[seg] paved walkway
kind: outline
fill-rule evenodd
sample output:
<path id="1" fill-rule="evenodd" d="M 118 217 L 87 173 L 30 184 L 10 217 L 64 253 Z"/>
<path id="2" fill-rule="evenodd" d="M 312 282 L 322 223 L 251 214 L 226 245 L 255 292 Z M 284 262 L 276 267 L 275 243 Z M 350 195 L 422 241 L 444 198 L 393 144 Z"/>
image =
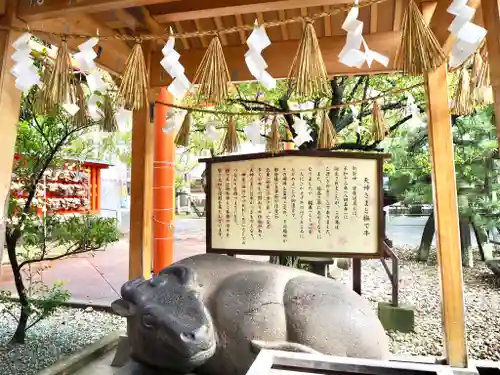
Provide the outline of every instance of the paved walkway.
<path id="1" fill-rule="evenodd" d="M 121 285 L 128 279 L 128 237 L 110 246 L 105 250 L 96 252 L 94 257 L 87 254 L 51 262 L 51 267 L 43 272 L 43 281 L 50 285 L 55 281 L 64 281 L 64 287 L 72 294 L 71 301 L 81 303 L 94 303 L 100 305 L 108 305 L 118 297 Z M 186 257 L 205 252 L 205 241 L 203 237 L 197 236 L 176 241 L 175 246 L 174 260 L 178 260 Z M 3 266 L 0 282 L 0 290 L 15 290 L 10 264 Z"/>

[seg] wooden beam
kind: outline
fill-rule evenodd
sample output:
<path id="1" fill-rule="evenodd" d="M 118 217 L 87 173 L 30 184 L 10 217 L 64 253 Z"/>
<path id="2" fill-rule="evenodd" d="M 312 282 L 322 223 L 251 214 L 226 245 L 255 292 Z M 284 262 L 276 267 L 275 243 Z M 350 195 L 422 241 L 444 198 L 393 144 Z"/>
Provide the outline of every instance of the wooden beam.
<path id="1" fill-rule="evenodd" d="M 201 40 L 201 43 L 204 48 L 207 48 L 209 43 L 208 39 L 206 35 L 203 35 L 198 38 Z M 197 19 L 194 20 L 195 26 L 197 31 L 203 31 L 200 21 Z"/>
<path id="2" fill-rule="evenodd" d="M 424 20 L 425 21 L 428 26 L 436 9 L 437 5 L 437 1 L 426 1 L 421 3 L 421 10 Z"/>
<path id="3" fill-rule="evenodd" d="M 488 31 L 486 38 L 486 44 L 488 55 L 488 59 L 490 70 L 490 80 L 493 93 L 495 117 L 497 132 L 497 138 L 500 145 L 500 44 L 499 40 L 500 32 L 500 14 L 497 0 L 482 0 L 482 14 L 485 27 Z"/>
<path id="4" fill-rule="evenodd" d="M 85 15 L 78 17 L 70 17 L 66 19 L 51 19 L 53 20 L 35 22 L 32 28 L 36 29 L 49 30 L 58 33 L 70 32 L 88 34 L 96 34 L 97 30 L 104 35 L 113 33 L 113 31 L 102 24 Z M 101 39 L 99 43 L 101 50 L 100 56 L 95 60 L 98 65 L 115 74 L 119 74 L 123 71 L 125 62 L 131 50 L 129 46 L 124 41 L 112 39 Z M 34 32 L 32 33 L 54 45 L 60 45 L 61 40 L 50 37 L 46 34 L 38 34 Z M 83 42 L 83 40 L 68 38 L 68 47 L 73 51 L 77 50 L 77 46 Z"/>
<path id="5" fill-rule="evenodd" d="M 10 72 L 14 62 L 10 57 L 14 51 L 12 44 L 21 34 L 16 32 L 0 30 L 0 108 L 2 112 L 2 120 L 0 123 L 0 132 L 2 135 L 2 146 L 0 149 L 0 157 L 2 161 L 0 164 L 0 259 L 2 259 L 4 249 L 5 231 L 4 233 L 6 223 L 5 216 L 6 200 L 9 194 L 12 170 L 19 117 L 21 93 L 15 86 L 15 78 Z M 9 0 L 8 4 L 5 4 L 5 12 L 0 21 L 1 25 L 12 26 L 15 16 L 16 0 Z"/>
<path id="6" fill-rule="evenodd" d="M 257 15 L 257 20 L 259 24 L 263 24 L 265 22 L 264 17 L 262 12 L 257 12 L 256 17 Z"/>
<path id="7" fill-rule="evenodd" d="M 448 13 L 447 9 L 453 0 L 438 0 L 437 4 L 429 24 L 437 39 L 440 43 L 444 50 L 446 54 L 450 53 L 454 42 L 454 38 L 447 29 L 453 20 L 454 20 L 455 16 Z M 480 0 L 469 0 L 468 6 L 476 8 L 480 5 Z"/>
<path id="8" fill-rule="evenodd" d="M 151 16 L 149 10 L 145 7 L 141 7 L 139 8 L 140 14 L 141 17 L 142 15 L 142 21 L 145 25 L 146 27 L 151 33 L 159 35 L 169 31 L 170 30 L 166 29 L 156 22 Z M 165 39 L 158 39 L 155 43 L 161 44 L 166 42 L 168 38 L 163 38 Z M 186 39 L 182 39 L 183 42 Z"/>
<path id="9" fill-rule="evenodd" d="M 360 69 L 348 67 L 338 62 L 338 56 L 345 43 L 345 36 L 334 36 L 330 37 L 319 38 L 319 43 L 328 73 L 330 75 L 359 74 L 371 74 L 397 71 L 391 68 L 392 64 L 387 68 L 373 62 L 371 68 L 365 65 Z M 283 56 L 294 56 L 298 45 L 298 40 L 293 41 L 283 41 L 273 43 L 263 51 L 263 56 L 269 66 L 268 71 L 275 78 L 286 78 L 290 67 L 288 63 L 283 63 Z M 228 46 L 223 48 L 225 57 L 232 77 L 234 81 L 250 81 L 254 79 L 250 74 L 244 60 L 244 55 L 247 49 L 246 45 L 239 46 Z M 371 49 L 389 57 L 392 63 L 402 35 L 398 32 L 383 33 L 369 34 L 364 38 Z M 187 77 L 192 79 L 205 52 L 204 48 L 181 52 L 180 62 L 184 65 Z M 152 87 L 167 86 L 171 80 L 169 76 L 163 69 L 159 63 L 163 56 L 159 51 L 153 55 L 152 61 L 151 82 Z"/>
<path id="10" fill-rule="evenodd" d="M 17 12 L 17 17 L 26 22 L 45 19 L 64 17 L 70 15 L 81 15 L 84 13 L 94 13 L 110 11 L 114 10 L 169 2 L 178 0 L 80 0 L 76 1 L 60 0 L 46 0 L 39 6 L 37 1 L 27 0 L 20 0 Z"/>
<path id="11" fill-rule="evenodd" d="M 219 17 L 215 17 L 214 19 L 216 26 L 218 30 L 222 30 L 224 29 L 224 25 L 222 19 Z M 227 41 L 227 34 L 220 34 L 221 45 L 226 46 L 228 42 Z"/>
<path id="12" fill-rule="evenodd" d="M 289 40 L 289 36 L 288 29 L 286 24 L 282 24 L 280 25 L 282 40 L 285 40 L 283 41 Z M 279 19 L 283 21 L 284 19 L 285 21 L 286 17 L 285 10 L 279 10 L 278 13 Z"/>
<path id="13" fill-rule="evenodd" d="M 433 72 L 426 74 L 425 81 L 427 100 L 429 145 L 431 150 L 434 214 L 436 230 L 436 239 L 442 294 L 442 310 L 445 352 L 450 366 L 457 367 L 467 367 L 467 353 L 465 333 L 463 286 L 462 274 L 461 251 L 459 233 L 459 224 L 452 133 L 448 93 L 447 74 L 447 66 L 444 64 Z"/>
<path id="14" fill-rule="evenodd" d="M 245 44 L 246 40 L 247 39 L 245 30 L 240 30 L 238 31 L 241 44 Z M 238 27 L 242 27 L 244 25 L 242 17 L 240 14 L 236 14 L 235 16 L 236 20 L 236 24 Z"/>
<path id="15" fill-rule="evenodd" d="M 125 26 L 134 31 L 137 29 L 137 26 L 145 26 L 140 22 L 131 14 L 125 9 L 116 9 L 115 8 L 114 13 L 117 19 L 125 25 Z"/>
<path id="16" fill-rule="evenodd" d="M 154 17 L 159 23 L 207 18 L 230 16 L 237 14 L 243 14 L 275 11 L 300 8 L 307 4 L 308 9 L 316 6 L 346 4 L 352 2 L 347 0 L 308 0 L 305 5 L 303 0 L 282 0 L 278 1 L 260 0 L 215 0 L 209 1 L 187 0 L 173 2 L 165 5 L 162 9 L 162 14 L 155 14 Z"/>
<path id="17" fill-rule="evenodd" d="M 378 4 L 372 4 L 370 8 L 370 33 L 375 33 L 377 32 L 378 24 Z"/>
<path id="18" fill-rule="evenodd" d="M 145 7 L 141 7 L 140 10 L 147 28 L 153 33 L 158 34 L 162 34 L 166 31 L 168 31 L 157 22 L 150 14 L 149 10 Z"/>
<path id="19" fill-rule="evenodd" d="M 181 38 L 181 43 L 182 43 L 185 50 L 187 50 L 190 48 L 190 44 L 189 43 L 188 38 Z M 184 32 L 182 26 L 180 22 L 174 22 L 175 29 L 177 32 L 178 33 L 182 33 Z"/>
<path id="20" fill-rule="evenodd" d="M 394 0 L 394 11 L 393 26 L 393 30 L 398 31 L 401 29 L 402 19 L 404 13 L 403 0 Z"/>
<path id="21" fill-rule="evenodd" d="M 130 217 L 129 256 L 129 279 L 140 276 L 149 277 L 152 265 L 153 234 L 152 230 L 153 206 L 153 174 L 154 152 L 154 123 L 150 122 L 150 110 L 149 105 L 133 113 L 132 137 L 131 197 Z M 151 52 L 154 44 L 151 40 L 144 43 L 144 51 L 147 67 L 151 66 Z"/>

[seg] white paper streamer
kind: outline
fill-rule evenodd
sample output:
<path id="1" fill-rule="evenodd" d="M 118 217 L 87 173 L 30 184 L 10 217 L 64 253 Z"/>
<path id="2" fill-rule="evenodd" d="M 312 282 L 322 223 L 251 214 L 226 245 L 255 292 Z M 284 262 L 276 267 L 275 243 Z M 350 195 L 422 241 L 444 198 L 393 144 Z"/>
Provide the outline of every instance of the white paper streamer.
<path id="1" fill-rule="evenodd" d="M 255 25 L 253 30 L 246 42 L 249 48 L 245 55 L 245 61 L 248 68 L 253 77 L 254 77 L 267 89 L 272 89 L 276 87 L 276 81 L 266 70 L 268 66 L 263 57 L 262 56 L 262 51 L 269 46 L 271 42 L 263 26 L 259 26 L 256 20 Z"/>
<path id="2" fill-rule="evenodd" d="M 132 118 L 132 111 L 128 110 L 126 110 L 123 106 L 116 111 L 115 118 L 117 122 L 118 127 L 120 130 L 124 130 L 129 128 L 129 124 L 131 124 Z"/>
<path id="3" fill-rule="evenodd" d="M 205 135 L 208 139 L 209 139 L 214 142 L 220 139 L 220 134 L 216 127 L 215 123 L 213 122 L 209 122 L 206 124 Z"/>
<path id="4" fill-rule="evenodd" d="M 104 94 L 107 90 L 107 86 L 101 77 L 98 71 L 94 59 L 97 58 L 97 54 L 94 50 L 94 48 L 98 43 L 100 39 L 93 37 L 78 46 L 80 52 L 76 53 L 73 57 L 79 65 L 81 71 L 87 74 L 86 75 L 87 83 L 91 92 L 99 92 Z"/>
<path id="5" fill-rule="evenodd" d="M 310 135 L 311 131 L 312 131 L 309 126 L 304 120 L 300 119 L 296 119 L 293 125 L 292 125 L 297 135 L 296 136 L 293 140 L 297 147 L 299 147 L 304 143 L 311 141 L 312 141 L 312 137 Z"/>
<path id="6" fill-rule="evenodd" d="M 263 138 L 261 134 L 261 125 L 259 121 L 255 121 L 246 126 L 247 127 L 243 130 L 252 144 L 255 145 L 263 144 Z"/>
<path id="7" fill-rule="evenodd" d="M 34 85 L 40 84 L 40 78 L 37 69 L 34 65 L 33 60 L 31 57 L 31 49 L 29 45 L 31 34 L 25 33 L 12 43 L 15 50 L 11 57 L 15 62 L 14 66 L 11 68 L 10 72 L 16 77 L 15 84 L 16 88 L 27 94 Z"/>
<path id="8" fill-rule="evenodd" d="M 67 111 L 71 116 L 74 116 L 80 109 L 80 107 L 76 104 L 68 102 L 62 105 L 63 109 Z"/>
<path id="9" fill-rule="evenodd" d="M 164 69 L 173 79 L 172 83 L 168 86 L 167 90 L 178 100 L 182 100 L 186 93 L 190 90 L 191 84 L 185 74 L 185 70 L 183 66 L 179 61 L 180 55 L 174 48 L 175 44 L 175 38 L 170 37 L 162 50 L 164 57 L 160 63 Z"/>
<path id="10" fill-rule="evenodd" d="M 99 108 L 98 103 L 102 104 L 103 99 L 99 96 L 95 94 L 92 94 L 88 102 L 88 107 L 89 115 L 92 120 L 96 121 L 100 120 L 103 116 L 102 110 Z"/>
<path id="11" fill-rule="evenodd" d="M 386 67 L 389 62 L 389 58 L 377 52 L 370 50 L 362 35 L 363 27 L 363 22 L 359 21 L 358 18 L 359 14 L 358 1 L 356 1 L 355 6 L 351 8 L 341 28 L 347 32 L 346 43 L 339 55 L 339 61 L 346 66 L 360 68 L 366 62 L 369 67 L 375 61 Z M 363 45 L 364 52 L 360 51 Z"/>
<path id="12" fill-rule="evenodd" d="M 162 128 L 162 130 L 164 134 L 168 135 L 172 134 L 176 127 L 176 125 L 174 121 L 167 121 L 166 126 L 165 124 Z"/>
<path id="13" fill-rule="evenodd" d="M 456 39 L 452 47 L 450 61 L 450 65 L 453 69 L 465 62 L 480 46 L 487 33 L 486 29 L 473 23 L 472 23 L 476 10 L 474 8 L 467 6 L 467 0 L 454 0 L 447 9 L 447 12 L 455 16 L 455 18 L 448 28 L 450 32 Z"/>

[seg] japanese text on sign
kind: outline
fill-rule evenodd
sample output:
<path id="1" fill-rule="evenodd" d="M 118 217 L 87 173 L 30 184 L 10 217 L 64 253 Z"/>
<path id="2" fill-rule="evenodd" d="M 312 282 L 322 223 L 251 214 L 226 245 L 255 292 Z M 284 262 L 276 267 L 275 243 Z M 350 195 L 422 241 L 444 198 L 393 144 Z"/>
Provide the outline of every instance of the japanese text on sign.
<path id="1" fill-rule="evenodd" d="M 283 156 L 279 157 L 219 162 L 212 164 L 210 187 L 212 210 L 209 218 L 211 225 L 211 248 L 220 250 L 227 249 L 244 254 L 245 250 L 286 252 L 348 254 L 376 254 L 380 247 L 381 185 L 379 170 L 380 160 L 375 158 Z"/>

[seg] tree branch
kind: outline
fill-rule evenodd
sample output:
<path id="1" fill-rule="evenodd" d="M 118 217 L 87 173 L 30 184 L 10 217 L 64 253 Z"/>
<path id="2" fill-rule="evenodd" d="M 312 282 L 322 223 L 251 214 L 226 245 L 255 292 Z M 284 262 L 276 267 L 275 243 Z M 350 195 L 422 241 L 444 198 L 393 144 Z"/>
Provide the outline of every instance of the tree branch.
<path id="1" fill-rule="evenodd" d="M 368 76 L 359 76 L 351 91 L 346 97 L 345 103 L 346 102 L 348 103 L 352 101 L 356 94 L 363 81 L 368 80 Z M 342 118 L 346 115 L 347 111 L 347 107 L 344 107 L 340 110 L 339 117 Z"/>
<path id="2" fill-rule="evenodd" d="M 83 248 L 72 250 L 68 250 L 65 252 L 56 256 L 50 257 L 46 257 L 42 258 L 42 257 L 31 259 L 25 260 L 21 262 L 18 266 L 19 271 L 20 270 L 25 266 L 30 264 L 48 261 L 53 261 L 74 255 L 76 255 L 89 252 L 98 250 L 101 246 L 93 246 L 90 248 L 88 248 L 84 246 Z M 76 244 L 77 247 L 80 244 Z"/>
<path id="3" fill-rule="evenodd" d="M 337 123 L 335 127 L 337 132 L 339 132 L 351 124 L 354 120 L 352 113 L 349 114 L 344 117 Z M 400 102 L 395 102 L 393 103 L 386 104 L 382 106 L 381 107 L 382 111 L 398 109 L 402 108 L 407 104 Z M 359 113 L 360 118 L 363 118 L 372 114 L 372 110 L 371 109 L 363 111 L 360 111 L 360 115 Z"/>
<path id="4" fill-rule="evenodd" d="M 394 132 L 401 126 L 405 123 L 412 118 L 412 115 L 408 115 L 401 119 L 390 127 L 387 134 L 389 135 Z M 378 146 L 382 141 L 376 141 L 369 146 L 374 148 Z"/>
<path id="5" fill-rule="evenodd" d="M 30 101 L 29 96 L 28 94 L 25 98 L 26 102 L 27 101 L 31 114 L 31 119 L 32 119 L 36 129 L 37 129 L 39 133 L 46 142 L 49 149 L 52 152 L 53 148 L 50 141 L 46 135 L 43 129 L 43 128 L 38 121 L 35 111 L 33 110 L 34 106 L 32 102 Z"/>

